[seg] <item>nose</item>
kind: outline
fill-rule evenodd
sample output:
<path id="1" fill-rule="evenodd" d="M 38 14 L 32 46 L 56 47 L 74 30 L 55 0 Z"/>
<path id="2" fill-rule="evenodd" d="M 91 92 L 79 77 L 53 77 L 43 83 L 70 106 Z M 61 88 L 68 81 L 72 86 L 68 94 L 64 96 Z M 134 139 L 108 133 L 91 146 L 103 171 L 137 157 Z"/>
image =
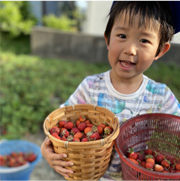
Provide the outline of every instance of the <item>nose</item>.
<path id="1" fill-rule="evenodd" d="M 136 46 L 137 45 L 133 43 L 129 43 L 125 46 L 124 50 L 124 54 L 131 56 L 135 56 L 137 52 Z"/>

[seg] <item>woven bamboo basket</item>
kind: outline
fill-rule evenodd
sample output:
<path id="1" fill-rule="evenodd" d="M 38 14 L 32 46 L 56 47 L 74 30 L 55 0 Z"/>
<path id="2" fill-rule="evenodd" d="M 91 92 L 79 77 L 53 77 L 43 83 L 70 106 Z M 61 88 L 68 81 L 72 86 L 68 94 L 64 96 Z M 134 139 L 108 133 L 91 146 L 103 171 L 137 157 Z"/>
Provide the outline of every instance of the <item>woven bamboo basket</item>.
<path id="1" fill-rule="evenodd" d="M 81 104 L 77 105 L 69 106 L 57 109 L 48 115 L 44 122 L 43 126 L 45 134 L 47 135 L 52 142 L 55 153 L 63 153 L 67 154 L 67 158 L 63 160 L 74 162 L 74 165 L 66 168 L 73 170 L 75 172 L 72 174 L 68 174 L 69 178 L 64 179 L 71 180 L 97 180 L 101 178 L 107 170 L 115 140 L 119 133 L 119 121 L 117 117 L 110 111 L 104 108 L 97 106 L 86 104 Z M 49 129 L 58 124 L 59 120 L 63 120 L 75 122 L 78 119 L 80 115 L 86 116 L 93 124 L 98 125 L 105 122 L 106 123 L 113 128 L 113 132 L 107 137 L 103 139 L 94 141 L 84 142 L 71 142 L 59 140 L 51 135 L 49 132 Z"/>

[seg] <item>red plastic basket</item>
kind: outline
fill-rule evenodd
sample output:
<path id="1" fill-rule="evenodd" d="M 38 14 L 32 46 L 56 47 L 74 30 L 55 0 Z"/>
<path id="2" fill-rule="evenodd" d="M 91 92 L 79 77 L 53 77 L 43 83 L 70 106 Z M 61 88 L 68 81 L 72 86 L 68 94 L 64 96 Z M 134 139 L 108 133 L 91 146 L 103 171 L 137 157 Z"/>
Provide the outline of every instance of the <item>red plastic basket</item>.
<path id="1" fill-rule="evenodd" d="M 153 113 L 151 114 L 146 114 L 134 117 L 122 124 L 120 128 L 120 132 L 117 138 L 115 143 L 116 149 L 119 155 L 121 160 L 123 179 L 126 180 L 180 180 L 180 173 L 162 173 L 148 170 L 131 162 L 125 155 L 126 155 L 128 148 L 133 148 L 137 151 L 151 147 L 152 149 L 156 149 L 160 150 L 163 154 L 175 157 L 180 157 L 180 117 L 168 114 Z"/>

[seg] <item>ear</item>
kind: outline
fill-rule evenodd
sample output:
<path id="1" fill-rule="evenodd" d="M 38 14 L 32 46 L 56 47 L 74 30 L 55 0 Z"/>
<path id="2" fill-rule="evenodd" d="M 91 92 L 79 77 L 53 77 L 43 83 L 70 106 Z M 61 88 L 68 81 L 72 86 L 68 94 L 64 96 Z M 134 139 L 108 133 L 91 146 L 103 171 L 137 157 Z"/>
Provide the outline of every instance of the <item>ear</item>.
<path id="1" fill-rule="evenodd" d="M 107 49 L 109 49 L 109 45 L 107 36 L 106 36 L 104 32 L 104 36 L 106 44 Z"/>
<path id="2" fill-rule="evenodd" d="M 166 42 L 159 53 L 154 59 L 155 60 L 156 60 L 163 56 L 170 48 L 170 43 L 168 42 Z"/>

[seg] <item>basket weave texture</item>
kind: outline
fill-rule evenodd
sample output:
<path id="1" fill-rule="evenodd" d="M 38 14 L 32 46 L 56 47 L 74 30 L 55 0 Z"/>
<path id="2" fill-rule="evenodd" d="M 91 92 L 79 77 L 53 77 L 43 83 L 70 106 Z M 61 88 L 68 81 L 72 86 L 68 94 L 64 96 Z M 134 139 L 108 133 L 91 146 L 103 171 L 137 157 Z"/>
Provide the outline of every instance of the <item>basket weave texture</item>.
<path id="1" fill-rule="evenodd" d="M 52 142 L 55 153 L 63 153 L 67 154 L 67 158 L 63 160 L 65 160 L 74 162 L 74 165 L 70 167 L 65 167 L 72 170 L 75 172 L 72 174 L 68 174 L 70 177 L 65 179 L 70 180 L 97 180 L 101 178 L 106 171 L 110 160 L 113 147 L 115 140 L 119 133 L 119 121 L 115 114 L 108 110 L 104 108 L 97 106 L 86 104 L 81 104 L 77 105 L 69 106 L 57 109 L 50 114 L 48 116 L 45 120 L 43 125 L 45 134 L 47 135 Z M 103 139 L 94 141 L 84 142 L 70 142 L 59 140 L 54 137 L 49 133 L 49 129 L 56 125 L 61 120 L 63 120 L 75 122 L 81 115 L 86 116 L 93 124 L 98 125 L 101 123 L 106 123 L 113 128 L 113 132 L 107 137 Z"/>
<path id="2" fill-rule="evenodd" d="M 115 143 L 116 148 L 119 154 L 121 160 L 123 179 L 126 180 L 180 180 L 180 173 L 162 173 L 148 170 L 140 166 L 136 165 L 132 162 L 125 156 L 127 152 L 128 148 L 133 148 L 137 151 L 143 150 L 147 148 L 152 148 L 150 149 L 158 150 L 162 153 L 167 156 L 180 158 L 180 117 L 168 114 L 154 113 L 150 114 L 146 114 L 142 115 L 132 118 L 120 126 L 121 131 L 118 136 Z"/>

